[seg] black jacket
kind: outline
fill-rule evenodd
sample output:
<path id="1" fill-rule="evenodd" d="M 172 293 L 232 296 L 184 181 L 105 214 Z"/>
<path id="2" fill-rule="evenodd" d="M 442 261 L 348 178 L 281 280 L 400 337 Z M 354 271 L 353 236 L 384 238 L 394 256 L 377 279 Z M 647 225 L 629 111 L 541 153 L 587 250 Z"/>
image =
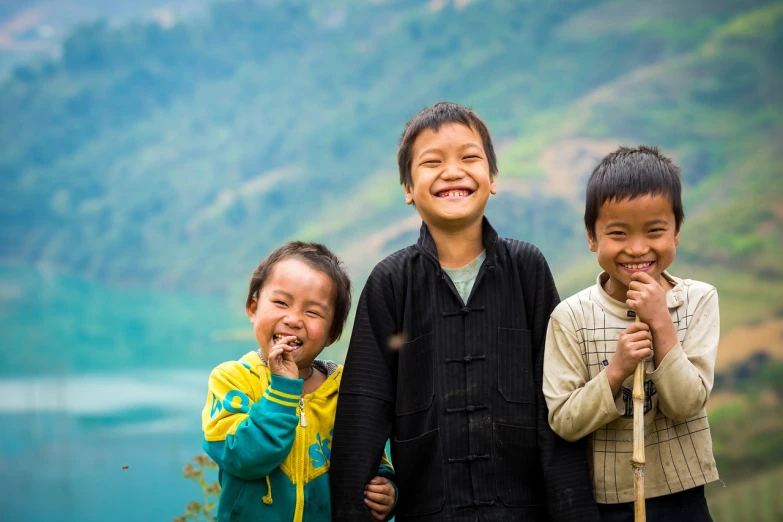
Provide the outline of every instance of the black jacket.
<path id="1" fill-rule="evenodd" d="M 364 485 L 374 476 L 386 440 L 390 438 L 399 496 L 396 511 L 396 520 L 598 521 L 583 443 L 567 443 L 550 430 L 542 388 L 543 354 L 548 317 L 559 300 L 548 265 L 537 247 L 524 242 L 499 237 L 486 219 L 482 225 L 486 255 L 467 303 L 463 303 L 451 280 L 440 268 L 436 246 L 425 224 L 417 243 L 389 256 L 374 268 L 360 298 L 339 396 L 333 440 L 330 477 L 334 521 L 373 520 L 363 502 Z"/>

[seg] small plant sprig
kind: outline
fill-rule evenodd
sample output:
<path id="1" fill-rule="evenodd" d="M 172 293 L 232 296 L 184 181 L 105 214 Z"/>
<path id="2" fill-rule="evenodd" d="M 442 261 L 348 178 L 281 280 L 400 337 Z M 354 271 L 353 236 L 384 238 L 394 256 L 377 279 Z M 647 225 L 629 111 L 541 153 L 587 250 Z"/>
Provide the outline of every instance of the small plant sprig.
<path id="1" fill-rule="evenodd" d="M 216 509 L 221 489 L 219 482 L 208 483 L 205 477 L 205 470 L 217 470 L 217 466 L 207 455 L 198 455 L 189 463 L 183 468 L 183 476 L 187 479 L 192 480 L 198 484 L 202 491 L 203 495 L 203 502 L 193 501 L 187 504 L 185 514 L 173 518 L 173 522 L 199 521 L 212 522 L 217 520 Z"/>

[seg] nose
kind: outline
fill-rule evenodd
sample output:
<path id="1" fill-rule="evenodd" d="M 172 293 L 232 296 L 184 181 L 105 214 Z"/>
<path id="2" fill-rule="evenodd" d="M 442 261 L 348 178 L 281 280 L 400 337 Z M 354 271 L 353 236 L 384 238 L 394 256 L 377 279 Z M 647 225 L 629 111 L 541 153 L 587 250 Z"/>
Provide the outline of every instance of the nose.
<path id="1" fill-rule="evenodd" d="M 464 173 L 457 163 L 453 161 L 447 161 L 444 166 L 444 170 L 441 176 L 443 180 L 451 181 L 459 179 L 463 177 Z"/>
<path id="2" fill-rule="evenodd" d="M 629 256 L 634 257 L 639 257 L 643 256 L 648 253 L 649 247 L 647 243 L 644 239 L 640 237 L 632 236 L 626 244 L 626 252 Z"/>
<path id="3" fill-rule="evenodd" d="M 284 324 L 289 327 L 293 329 L 297 329 L 302 328 L 304 324 L 301 315 L 297 311 L 289 309 L 288 313 L 286 315 L 283 320 Z"/>

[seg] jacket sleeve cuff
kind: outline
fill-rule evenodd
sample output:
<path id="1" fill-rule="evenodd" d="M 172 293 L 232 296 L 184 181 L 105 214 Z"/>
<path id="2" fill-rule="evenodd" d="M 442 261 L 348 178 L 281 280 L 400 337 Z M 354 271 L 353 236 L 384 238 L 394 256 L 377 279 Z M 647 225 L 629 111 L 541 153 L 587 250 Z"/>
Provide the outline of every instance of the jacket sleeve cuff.
<path id="1" fill-rule="evenodd" d="M 613 396 L 606 372 L 605 368 L 599 375 L 599 379 L 601 390 L 601 410 L 613 420 L 623 415 L 625 411 L 625 407 L 622 395 L 622 393 L 618 393 L 617 397 Z"/>
<path id="2" fill-rule="evenodd" d="M 264 408 L 268 411 L 291 414 L 295 414 L 303 388 L 304 381 L 301 379 L 292 379 L 272 374 L 270 386 L 265 390 L 261 400 Z"/>
<path id="3" fill-rule="evenodd" d="M 648 374 L 653 381 L 659 380 L 663 378 L 667 372 L 668 369 L 676 365 L 681 359 L 686 358 L 685 354 L 680 342 L 677 342 L 673 348 L 666 354 L 659 365 L 653 369 L 651 364 L 647 365 L 646 373 Z"/>

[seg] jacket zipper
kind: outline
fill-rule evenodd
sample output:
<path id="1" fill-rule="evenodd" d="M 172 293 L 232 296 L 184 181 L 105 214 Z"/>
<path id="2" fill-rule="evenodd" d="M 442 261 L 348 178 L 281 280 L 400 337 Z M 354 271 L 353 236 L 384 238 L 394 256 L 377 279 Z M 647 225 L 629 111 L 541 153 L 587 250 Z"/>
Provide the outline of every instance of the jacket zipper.
<path id="1" fill-rule="evenodd" d="M 304 403 L 304 397 L 299 398 L 300 414 L 300 426 L 302 427 L 306 427 L 307 425 Z"/>
<path id="2" fill-rule="evenodd" d="M 300 397 L 299 401 L 300 415 L 300 424 L 297 428 L 298 433 L 295 438 L 296 464 L 295 482 L 296 494 L 296 500 L 294 518 L 294 522 L 301 522 L 303 519 L 304 505 L 304 486 L 306 455 L 305 453 L 307 448 L 306 439 L 306 429 L 307 425 L 305 411 L 305 402 L 304 397 Z"/>

